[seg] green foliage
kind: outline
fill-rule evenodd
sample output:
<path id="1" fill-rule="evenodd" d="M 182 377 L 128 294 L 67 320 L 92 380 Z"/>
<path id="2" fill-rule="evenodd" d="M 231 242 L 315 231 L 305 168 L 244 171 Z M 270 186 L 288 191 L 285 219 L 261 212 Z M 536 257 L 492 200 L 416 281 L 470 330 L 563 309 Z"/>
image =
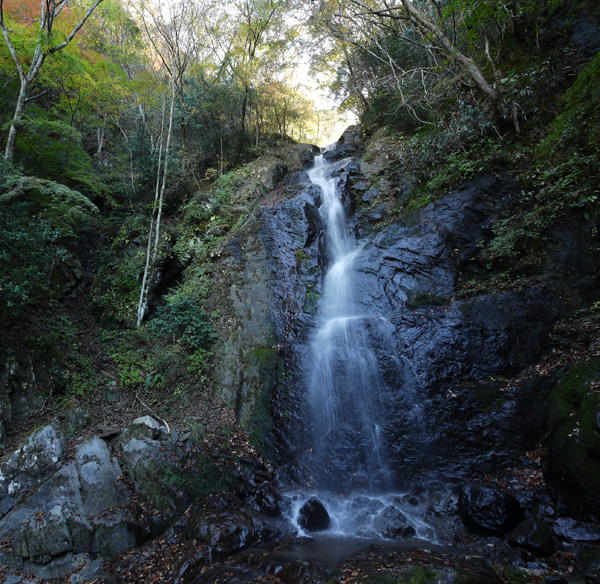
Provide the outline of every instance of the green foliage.
<path id="1" fill-rule="evenodd" d="M 131 246 L 118 252 L 103 248 L 100 253 L 102 261 L 92 285 L 91 296 L 93 310 L 105 326 L 119 326 L 134 323 L 137 306 L 139 298 L 141 283 L 138 277 L 143 270 L 144 252 L 141 247 Z"/>
<path id="2" fill-rule="evenodd" d="M 72 352 L 66 371 L 66 375 L 68 382 L 67 392 L 71 395 L 79 397 L 84 397 L 98 387 L 98 381 L 95 372 L 89 359 L 78 351 Z"/>
<path id="3" fill-rule="evenodd" d="M 30 107 L 27 115 L 21 123 L 17 141 L 17 159 L 28 171 L 42 177 L 65 183 L 72 187 L 77 188 L 94 195 L 101 195 L 106 188 L 98 175 L 94 171 L 91 158 L 83 146 L 83 136 L 78 130 L 69 124 L 59 119 L 51 119 L 44 109 L 37 107 Z"/>
<path id="4" fill-rule="evenodd" d="M 511 261 L 526 254 L 531 262 L 543 252 L 546 230 L 568 214 L 581 213 L 587 216 L 596 216 L 600 209 L 600 192 L 598 177 L 600 165 L 600 53 L 581 71 L 572 87 L 566 93 L 563 101 L 564 110 L 552 123 L 547 135 L 533 151 L 541 167 L 537 172 L 524 174 L 522 178 L 527 190 L 526 198 L 530 204 L 527 211 L 514 214 L 498 223 L 495 229 L 497 236 L 490 244 L 484 255 L 491 262 Z"/>
<path id="5" fill-rule="evenodd" d="M 564 110 L 553 123 L 547 137 L 541 144 L 539 150 L 540 154 L 547 159 L 557 157 L 564 160 L 570 158 L 570 153 L 575 150 L 584 155 L 598 155 L 600 143 L 600 52 L 592 60 L 579 74 L 574 84 L 566 93 L 564 99 Z"/>
<path id="6" fill-rule="evenodd" d="M 19 175 L 19 173 L 4 166 L 0 174 L 3 187 L 9 191 L 0 195 L 0 257 L 3 267 L 0 277 L 0 305 L 13 311 L 27 304 L 36 303 L 63 292 L 70 281 L 69 268 L 77 265 L 68 248 L 77 234 L 90 225 L 97 209 L 86 197 L 57 183 Z"/>
<path id="7" fill-rule="evenodd" d="M 177 342 L 181 342 L 187 350 L 194 351 L 201 349 L 209 349 L 216 339 L 216 333 L 208 316 L 201 305 L 189 298 L 174 295 L 167 299 L 167 305 L 158 309 L 156 318 L 151 321 L 148 326 L 156 336 L 168 335 Z"/>
<path id="8" fill-rule="evenodd" d="M 406 162 L 408 169 L 420 177 L 420 186 L 411 193 L 405 201 L 404 214 L 412 214 L 479 173 L 492 173 L 500 172 L 509 164 L 513 155 L 509 150 L 509 145 L 501 143 L 489 136 L 476 136 L 467 137 L 460 147 L 448 137 L 447 132 L 429 132 L 423 135 L 419 134 L 407 140 L 401 153 L 402 161 Z"/>
<path id="9" fill-rule="evenodd" d="M 13 309 L 23 305 L 41 300 L 52 292 L 51 277 L 57 264 L 66 260 L 68 255 L 65 249 L 58 247 L 57 242 L 61 236 L 60 232 L 51 226 L 49 222 L 38 214 L 30 214 L 33 204 L 19 203 L 11 205 L 10 212 L 0 201 L 0 206 L 4 207 L 0 213 L 0 261 L 4 267 L 0 274 L 0 306 Z"/>

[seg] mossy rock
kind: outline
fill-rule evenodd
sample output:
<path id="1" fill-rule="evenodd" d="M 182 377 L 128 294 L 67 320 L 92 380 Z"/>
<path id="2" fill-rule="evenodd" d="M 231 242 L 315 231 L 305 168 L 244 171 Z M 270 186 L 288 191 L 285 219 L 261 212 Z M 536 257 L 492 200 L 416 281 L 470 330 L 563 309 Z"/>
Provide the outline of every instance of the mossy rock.
<path id="1" fill-rule="evenodd" d="M 445 297 L 428 293 L 422 293 L 408 298 L 406 302 L 406 307 L 414 310 L 426 306 L 446 306 L 449 302 L 447 298 Z"/>
<path id="2" fill-rule="evenodd" d="M 409 571 L 400 581 L 404 584 L 433 584 L 439 581 L 440 577 L 440 574 L 430 568 L 418 566 L 413 566 Z"/>
<path id="3" fill-rule="evenodd" d="M 528 573 L 521 569 L 516 567 L 510 566 L 505 566 L 503 570 L 503 575 L 505 579 L 508 584 L 530 584 L 532 581 L 531 577 Z"/>
<path id="4" fill-rule="evenodd" d="M 251 444 L 263 455 L 269 457 L 269 438 L 273 429 L 273 421 L 271 401 L 273 388 L 277 378 L 278 368 L 281 364 L 278 355 L 278 349 L 269 347 L 255 349 L 249 353 L 251 364 L 258 369 L 258 383 L 254 390 L 254 405 L 240 420 L 241 425 L 248 431 Z"/>
<path id="5" fill-rule="evenodd" d="M 600 395 L 596 388 L 600 382 L 600 358 L 595 358 L 573 366 L 567 374 L 557 385 L 551 393 L 549 411 L 549 426 L 551 433 L 551 442 L 546 472 L 549 479 L 554 482 L 568 508 L 575 513 L 593 513 L 600 517 Z"/>
<path id="6" fill-rule="evenodd" d="M 98 214 L 98 208 L 85 196 L 79 192 L 54 181 L 25 176 L 19 178 L 9 191 L 1 197 L 4 204 L 23 201 L 32 203 L 36 206 L 36 210 L 44 215 L 54 227 L 60 228 L 73 227 L 85 221 Z"/>

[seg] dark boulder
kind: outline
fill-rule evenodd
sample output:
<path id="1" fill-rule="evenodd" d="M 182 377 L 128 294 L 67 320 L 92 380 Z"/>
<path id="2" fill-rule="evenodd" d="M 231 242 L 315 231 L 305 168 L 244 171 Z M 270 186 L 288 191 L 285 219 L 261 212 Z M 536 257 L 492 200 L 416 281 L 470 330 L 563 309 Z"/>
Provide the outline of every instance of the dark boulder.
<path id="1" fill-rule="evenodd" d="M 217 510 L 207 509 L 198 512 L 191 516 L 183 532 L 184 539 L 194 540 L 207 548 L 211 557 L 215 554 L 221 557 L 228 556 L 251 545 L 269 540 L 281 534 L 279 529 L 261 515 L 250 509 L 241 510 L 233 509 L 223 509 Z"/>
<path id="2" fill-rule="evenodd" d="M 300 509 L 298 515 L 298 523 L 300 526 L 308 531 L 319 531 L 326 530 L 330 524 L 330 517 L 324 505 L 316 498 L 312 496 Z"/>
<path id="3" fill-rule="evenodd" d="M 548 556 L 555 552 L 555 545 L 554 540 L 550 531 L 540 519 L 536 517 L 529 517 L 514 528 L 507 536 L 507 540 L 511 545 L 531 552 L 536 555 L 543 556 Z"/>
<path id="4" fill-rule="evenodd" d="M 459 499 L 459 513 L 465 524 L 476 532 L 482 533 L 505 534 L 515 527 L 524 518 L 518 501 L 513 496 L 498 490 L 476 484 L 470 484 L 463 487 Z"/>

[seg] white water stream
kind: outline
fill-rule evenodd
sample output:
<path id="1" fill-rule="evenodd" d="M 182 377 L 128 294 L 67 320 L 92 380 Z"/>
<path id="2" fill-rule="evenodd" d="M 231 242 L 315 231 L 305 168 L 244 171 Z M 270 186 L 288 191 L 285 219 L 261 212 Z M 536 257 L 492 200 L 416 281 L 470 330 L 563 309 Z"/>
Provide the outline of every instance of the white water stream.
<path id="1" fill-rule="evenodd" d="M 353 262 L 360 250 L 349 233 L 337 178 L 330 176 L 331 168 L 323 156 L 316 156 L 314 168 L 309 171 L 310 181 L 321 188 L 323 198 L 321 210 L 326 226 L 329 265 L 323 283 L 323 294 L 320 305 L 320 322 L 311 344 L 311 375 L 309 391 L 314 431 L 313 446 L 320 465 L 328 465 L 327 454 L 348 439 L 356 446 L 348 453 L 347 468 L 328 472 L 330 482 L 345 478 L 335 476 L 336 472 L 352 471 L 362 466 L 364 476 L 358 481 L 370 490 L 390 489 L 391 481 L 381 442 L 381 429 L 378 414 L 381 410 L 378 392 L 381 383 L 376 356 L 370 344 L 365 323 L 365 316 L 357 313 L 353 295 Z M 318 470 L 316 479 L 319 483 Z"/>
<path id="2" fill-rule="evenodd" d="M 353 264 L 360 251 L 348 228 L 338 180 L 333 173 L 338 166 L 329 164 L 322 155 L 316 157 L 314 167 L 309 172 L 309 179 L 322 190 L 321 212 L 326 228 L 329 266 L 323 281 L 323 292 L 319 307 L 319 320 L 311 341 L 310 378 L 308 390 L 312 421 L 312 443 L 309 448 L 308 465 L 313 493 L 293 492 L 289 494 L 289 517 L 302 534 L 297 522 L 298 513 L 303 504 L 315 494 L 327 508 L 331 521 L 329 531 L 338 534 L 367 537 L 414 536 L 429 539 L 433 538 L 433 531 L 422 519 L 424 506 L 415 498 L 393 492 L 394 485 L 382 436 L 386 413 L 385 396 L 386 384 L 382 370 L 392 368 L 395 390 L 406 393 L 414 390 L 408 381 L 407 364 L 396 355 L 391 325 L 383 316 L 360 314 L 353 292 L 355 286 Z M 414 399 L 407 399 L 407 408 L 415 408 Z M 420 420 L 414 419 L 414 427 L 419 427 Z"/>

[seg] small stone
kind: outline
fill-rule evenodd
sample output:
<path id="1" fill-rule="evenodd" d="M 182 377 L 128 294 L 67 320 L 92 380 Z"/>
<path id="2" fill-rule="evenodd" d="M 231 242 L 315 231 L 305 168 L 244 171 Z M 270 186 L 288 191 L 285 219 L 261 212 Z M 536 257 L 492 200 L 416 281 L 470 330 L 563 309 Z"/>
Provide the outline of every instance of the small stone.
<path id="1" fill-rule="evenodd" d="M 144 435 L 150 438 L 155 439 L 160 433 L 160 426 L 156 420 L 150 416 L 144 416 L 136 419 L 131 423 L 131 427 L 136 433 L 139 432 Z"/>

